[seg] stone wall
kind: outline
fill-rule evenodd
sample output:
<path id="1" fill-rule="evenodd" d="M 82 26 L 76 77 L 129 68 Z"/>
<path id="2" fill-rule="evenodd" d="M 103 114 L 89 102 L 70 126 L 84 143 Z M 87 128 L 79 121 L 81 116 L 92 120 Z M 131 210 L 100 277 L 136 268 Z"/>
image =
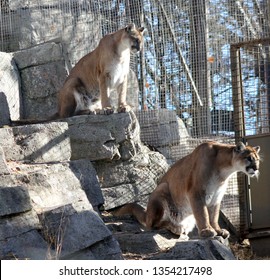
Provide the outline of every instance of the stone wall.
<path id="1" fill-rule="evenodd" d="M 8 26 L 3 26 L 2 31 L 9 40 L 7 40 L 6 51 L 14 51 L 29 48 L 33 46 L 53 40 L 61 41 L 65 48 L 67 56 L 72 66 L 83 56 L 96 47 L 99 41 L 102 36 L 100 22 L 100 14 L 96 12 L 94 5 L 84 0 L 60 0 L 62 1 L 50 0 L 40 1 L 36 0 L 32 1 L 24 0 L 9 0 L 9 6 L 10 12 L 2 15 L 2 22 Z M 12 21 L 10 18 L 12 14 Z"/>
<path id="2" fill-rule="evenodd" d="M 80 116 L 68 119 L 64 121 L 13 127 L 0 128 L 0 217 L 0 259 L 27 259 L 122 259 L 120 246 L 100 217 L 98 209 L 102 206 L 107 210 L 141 198 L 151 193 L 159 177 L 167 170 L 168 166 L 164 157 L 158 153 L 152 152 L 140 142 L 140 129 L 135 114 L 131 112 L 109 116 Z"/>

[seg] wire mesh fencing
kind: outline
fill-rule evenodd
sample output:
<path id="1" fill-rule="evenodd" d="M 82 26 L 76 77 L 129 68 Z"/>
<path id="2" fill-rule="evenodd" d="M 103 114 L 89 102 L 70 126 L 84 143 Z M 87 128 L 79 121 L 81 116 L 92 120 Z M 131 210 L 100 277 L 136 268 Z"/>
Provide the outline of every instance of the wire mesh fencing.
<path id="1" fill-rule="evenodd" d="M 130 93 L 136 101 L 134 107 L 141 126 L 141 135 L 143 142 L 164 154 L 170 164 L 192 151 L 198 144 L 208 140 L 215 140 L 227 143 L 233 143 L 244 135 L 238 129 L 244 129 L 246 134 L 269 132 L 269 44 L 258 41 L 254 44 L 241 45 L 241 69 L 235 68 L 232 60 L 231 45 L 270 37 L 270 2 L 266 0 L 242 0 L 238 1 L 226 0 L 162 0 L 78 0 L 37 0 L 33 1 L 19 0 L 0 0 L 0 52 L 14 52 L 47 42 L 61 42 L 69 70 L 84 55 L 94 49 L 105 34 L 113 32 L 131 22 L 148 29 L 144 42 L 144 48 L 140 55 L 133 56 L 131 60 L 131 68 L 138 80 L 134 91 L 134 85 L 130 87 Z M 236 231 L 243 232 L 246 224 L 246 216 L 244 204 L 243 181 L 235 176 L 231 180 L 222 205 L 223 212 Z M 235 94 L 234 87 L 241 91 L 242 98 L 238 103 L 234 102 Z M 245 118 L 240 127 L 238 119 L 244 114 Z M 243 74 L 241 83 L 236 80 Z"/>

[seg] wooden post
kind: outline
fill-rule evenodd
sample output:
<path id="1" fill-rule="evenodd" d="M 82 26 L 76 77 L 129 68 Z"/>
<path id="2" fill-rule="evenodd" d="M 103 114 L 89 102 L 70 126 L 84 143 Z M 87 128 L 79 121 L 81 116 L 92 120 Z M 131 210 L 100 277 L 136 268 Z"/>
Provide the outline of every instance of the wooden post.
<path id="1" fill-rule="evenodd" d="M 244 107 L 243 98 L 242 76 L 241 74 L 240 53 L 240 47 L 232 45 L 230 49 L 231 61 L 231 65 L 232 87 L 233 100 L 234 114 L 234 122 L 235 138 L 236 142 L 242 140 L 245 135 L 244 114 L 243 105 Z"/>

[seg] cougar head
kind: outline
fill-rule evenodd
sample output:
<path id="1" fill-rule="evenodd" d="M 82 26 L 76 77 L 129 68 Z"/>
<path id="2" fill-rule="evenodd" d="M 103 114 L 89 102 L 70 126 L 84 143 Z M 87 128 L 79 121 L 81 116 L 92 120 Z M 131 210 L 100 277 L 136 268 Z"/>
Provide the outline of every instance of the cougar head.
<path id="1" fill-rule="evenodd" d="M 143 42 L 144 27 L 136 28 L 135 24 L 133 22 L 125 27 L 126 38 L 128 41 L 130 45 L 131 52 L 135 53 L 141 50 Z"/>
<path id="2" fill-rule="evenodd" d="M 253 147 L 244 145 L 242 142 L 239 142 L 234 149 L 234 159 L 239 167 L 240 170 L 250 177 L 254 177 L 258 178 L 259 174 L 259 169 L 260 155 L 259 157 L 260 146 L 257 146 Z"/>

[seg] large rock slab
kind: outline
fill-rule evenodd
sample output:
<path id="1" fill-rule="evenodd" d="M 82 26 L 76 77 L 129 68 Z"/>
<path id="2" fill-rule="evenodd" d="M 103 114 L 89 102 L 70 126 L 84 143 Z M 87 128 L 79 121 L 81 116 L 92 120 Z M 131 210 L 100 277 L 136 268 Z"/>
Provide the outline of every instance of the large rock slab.
<path id="1" fill-rule="evenodd" d="M 0 222 L 0 259 L 47 259 L 47 251 L 49 247 L 48 245 L 39 232 L 41 228 L 38 217 L 35 211 L 27 211 L 27 212 L 16 215 L 1 217 Z"/>
<path id="2" fill-rule="evenodd" d="M 10 173 L 10 171 L 7 165 L 4 152 L 2 147 L 0 145 L 0 176 L 3 175 L 11 174 Z"/>
<path id="3" fill-rule="evenodd" d="M 236 259 L 229 247 L 224 244 L 218 240 L 214 239 L 201 239 L 199 240 L 191 240 L 187 241 L 177 242 L 175 246 L 171 249 L 165 253 L 161 253 L 151 257 L 148 259 L 155 260 L 236 260 Z"/>
<path id="4" fill-rule="evenodd" d="M 72 256 L 68 256 L 67 259 L 76 260 L 122 260 L 124 259 L 118 242 L 115 238 L 114 236 L 109 236 L 111 237 L 106 238 L 101 242 L 99 242 L 90 247 L 89 249 L 85 249 L 81 251 L 75 252 Z"/>
<path id="5" fill-rule="evenodd" d="M 69 131 L 72 153 L 72 159 L 80 159 L 87 158 L 93 161 L 119 159 L 127 160 L 131 158 L 141 149 L 140 132 L 139 124 L 135 115 L 132 111 L 128 113 L 124 113 L 108 115 L 100 115 L 78 116 L 66 119 L 69 127 Z"/>
<path id="6" fill-rule="evenodd" d="M 194 149 L 198 143 L 192 143 L 192 139 L 189 134 L 187 130 L 183 121 L 177 116 L 175 111 L 171 111 L 166 109 L 159 109 L 161 110 L 138 111 L 136 113 L 140 126 L 141 130 L 141 140 L 143 143 L 152 147 L 163 154 L 167 159 L 169 164 L 171 164 L 190 153 Z"/>
<path id="7" fill-rule="evenodd" d="M 66 123 L 52 122 L 53 123 L 42 124 L 38 124 L 14 127 L 0 128 L 0 145 L 2 147 L 5 154 L 6 160 L 22 161 L 41 162 L 66 161 L 70 159 L 71 155 L 70 144 L 69 137 L 67 133 L 68 127 Z"/>
<path id="8" fill-rule="evenodd" d="M 24 234 L 12 237 L 5 240 L 0 240 L 0 259 L 20 259 L 24 260 L 28 259 L 35 260 L 42 260 L 47 259 L 48 245 L 42 237 L 37 230 L 31 230 Z"/>
<path id="9" fill-rule="evenodd" d="M 13 58 L 12 54 L 0 52 L 0 62 L 1 60 L 0 67 L 0 126 L 10 124 L 10 120 L 16 120 L 20 119 L 22 110 L 21 103 L 20 81 L 20 77 L 19 72 Z"/>
<path id="10" fill-rule="evenodd" d="M 19 70 L 49 63 L 54 62 L 64 61 L 62 44 L 58 42 L 50 42 L 48 43 L 41 44 L 33 47 L 18 51 L 14 52 L 13 55 L 14 60 Z"/>
<path id="11" fill-rule="evenodd" d="M 87 210 L 78 212 L 70 205 L 66 205 L 55 209 L 46 211 L 39 215 L 42 226 L 44 230 L 43 233 L 44 237 L 48 242 L 52 242 L 52 248 L 62 248 L 57 253 L 61 255 L 57 257 L 65 258 L 65 257 L 90 246 L 111 236 L 111 233 L 95 211 Z"/>
<path id="12" fill-rule="evenodd" d="M 42 211 L 46 208 L 54 208 L 60 205 L 64 205 L 72 203 L 76 209 L 92 209 L 92 207 L 97 208 L 104 202 L 97 178 L 97 176 L 92 164 L 89 160 L 79 160 L 77 161 L 61 163 L 41 164 L 22 164 L 18 162 L 13 163 L 9 162 L 9 166 L 12 172 L 11 175 L 1 176 L 1 185 L 7 187 L 21 185 L 26 186 L 32 202 L 33 208 L 37 211 Z M 88 202 L 91 201 L 92 205 Z"/>
<path id="13" fill-rule="evenodd" d="M 130 202 L 141 201 L 155 189 L 158 181 L 161 177 L 168 169 L 168 165 L 165 158 L 159 153 L 150 151 L 148 148 L 144 147 L 143 151 L 139 153 L 128 161 L 98 162 L 94 164 L 95 168 L 96 168 L 105 202 L 104 207 L 108 210 L 125 204 Z"/>
<path id="14" fill-rule="evenodd" d="M 13 55 L 20 72 L 21 78 L 21 87 L 23 99 L 23 118 L 36 119 L 40 119 L 49 117 L 57 111 L 57 93 L 64 83 L 67 76 L 66 64 L 65 61 L 61 43 L 50 43 L 42 44 L 32 48 L 16 52 Z"/>
<path id="15" fill-rule="evenodd" d="M 33 230 L 37 230 L 41 229 L 41 226 L 38 217 L 37 213 L 33 210 L 19 214 L 21 215 L 13 215 L 9 216 L 1 217 L 0 222 L 0 241 L 4 241 L 10 238 L 14 238 L 14 237 L 22 235 L 28 232 Z"/>
<path id="16" fill-rule="evenodd" d="M 32 208 L 28 191 L 26 187 L 22 186 L 5 187 L 1 186 L 1 182 L 0 184 L 0 216 L 4 216 L 12 214 L 15 214 L 27 211 L 32 209 Z"/>

